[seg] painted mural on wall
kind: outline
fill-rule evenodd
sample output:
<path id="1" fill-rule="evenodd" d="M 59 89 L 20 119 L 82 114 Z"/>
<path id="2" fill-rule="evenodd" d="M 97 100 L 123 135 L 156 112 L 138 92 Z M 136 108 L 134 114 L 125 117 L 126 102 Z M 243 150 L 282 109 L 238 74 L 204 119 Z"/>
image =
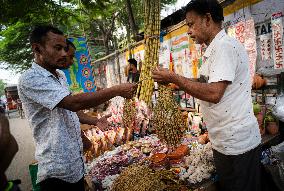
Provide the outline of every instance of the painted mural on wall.
<path id="1" fill-rule="evenodd" d="M 94 92 L 96 87 L 94 84 L 94 80 L 92 72 L 91 63 L 91 59 L 89 55 L 88 48 L 86 43 L 86 39 L 83 37 L 79 37 L 77 38 L 69 38 L 70 41 L 75 45 L 76 49 L 74 60 L 74 63 L 69 69 L 63 70 L 66 76 L 68 84 L 70 89 L 73 93 Z"/>
<path id="2" fill-rule="evenodd" d="M 185 77 L 192 78 L 198 78 L 198 71 L 202 63 L 201 46 L 194 43 L 187 33 L 187 27 L 186 25 L 168 34 L 163 38 L 163 42 L 161 42 L 160 49 L 159 61 L 161 66 L 165 68 L 170 68 L 170 64 L 172 64 L 174 68 L 175 73 Z"/>

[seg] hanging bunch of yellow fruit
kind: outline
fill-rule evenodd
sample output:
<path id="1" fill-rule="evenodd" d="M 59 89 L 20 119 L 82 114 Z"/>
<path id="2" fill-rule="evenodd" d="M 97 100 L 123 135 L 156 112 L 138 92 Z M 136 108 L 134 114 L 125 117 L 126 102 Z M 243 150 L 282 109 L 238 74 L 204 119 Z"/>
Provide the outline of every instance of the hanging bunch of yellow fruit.
<path id="1" fill-rule="evenodd" d="M 122 119 L 124 129 L 125 127 L 124 134 L 124 138 L 126 142 L 130 141 L 132 138 L 132 134 L 135 127 L 136 117 L 137 112 L 136 111 L 135 100 L 134 98 L 132 99 L 125 99 L 124 104 L 123 110 L 123 114 Z"/>
<path id="2" fill-rule="evenodd" d="M 173 96 L 172 89 L 167 86 L 163 85 L 159 85 L 158 98 L 157 103 L 154 108 L 154 114 L 152 119 L 153 123 L 153 126 L 157 133 L 158 137 L 170 147 L 174 147 L 173 148 L 177 147 L 180 143 L 184 131 L 186 127 L 186 123 L 184 119 L 183 118 L 182 112 L 178 109 L 178 104 L 174 98 Z"/>
<path id="3" fill-rule="evenodd" d="M 161 9 L 160 4 L 160 0 L 144 0 L 144 25 L 145 23 L 144 30 L 145 33 L 144 38 L 144 44 L 145 48 L 144 61 L 141 69 L 140 80 L 142 79 L 141 83 L 138 85 L 137 94 L 139 100 L 143 100 L 149 106 L 151 106 L 151 99 L 153 94 L 154 84 L 151 71 L 158 66 L 159 58 L 160 33 L 160 13 Z"/>

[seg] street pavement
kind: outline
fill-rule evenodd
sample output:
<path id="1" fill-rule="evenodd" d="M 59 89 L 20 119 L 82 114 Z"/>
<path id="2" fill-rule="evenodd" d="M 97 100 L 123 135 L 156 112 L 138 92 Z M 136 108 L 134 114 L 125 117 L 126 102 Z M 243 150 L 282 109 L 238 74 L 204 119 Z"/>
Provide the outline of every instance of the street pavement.
<path id="1" fill-rule="evenodd" d="M 33 139 L 31 130 L 26 119 L 22 119 L 20 118 L 18 112 L 13 112 L 15 113 L 10 113 L 10 119 L 9 117 L 10 127 L 11 133 L 13 134 L 19 146 L 19 150 L 8 169 L 6 172 L 6 174 L 9 180 L 19 179 L 23 182 L 20 185 L 21 190 L 24 191 L 30 191 L 32 190 L 32 186 L 31 179 L 29 173 L 29 164 L 30 164 L 35 160 L 34 158 L 35 148 L 34 141 Z"/>

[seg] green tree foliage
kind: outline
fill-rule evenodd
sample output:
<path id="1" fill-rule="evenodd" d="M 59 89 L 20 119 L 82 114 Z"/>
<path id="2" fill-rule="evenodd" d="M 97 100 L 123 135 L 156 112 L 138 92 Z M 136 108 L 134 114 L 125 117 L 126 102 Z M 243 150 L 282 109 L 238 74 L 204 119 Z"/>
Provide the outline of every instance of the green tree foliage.
<path id="1" fill-rule="evenodd" d="M 1 14 L 0 21 L 1 25 L 0 38 L 0 61 L 7 63 L 9 68 L 19 71 L 29 68 L 33 60 L 33 57 L 29 42 L 29 35 L 32 29 L 36 25 L 47 24 L 51 24 L 57 26 L 66 33 L 68 26 L 72 26 L 75 30 L 78 25 L 76 25 L 80 19 L 78 15 L 73 13 L 71 5 L 61 6 L 58 1 L 30 0 L 24 0 L 16 1 L 4 0 L 3 7 Z"/>
<path id="2" fill-rule="evenodd" d="M 86 35 L 89 40 L 94 41 L 94 45 L 99 44 L 93 40 L 101 39 L 104 48 L 103 52 L 100 56 L 106 55 L 115 49 L 119 41 L 125 41 L 126 36 L 119 39 L 114 35 L 114 31 L 124 25 L 128 32 L 128 44 L 132 39 L 136 40 L 137 33 L 143 31 L 143 0 L 56 0 L 2 0 L 0 4 L 0 61 L 7 63 L 8 67 L 19 71 L 29 68 L 33 60 L 33 57 L 29 43 L 29 36 L 30 32 L 35 25 L 42 24 L 51 24 L 56 26 L 69 36 L 79 36 Z M 132 23 L 129 22 L 129 13 L 127 10 L 127 3 L 131 2 L 131 11 L 133 15 Z M 162 6 L 176 2 L 176 0 L 162 0 Z"/>

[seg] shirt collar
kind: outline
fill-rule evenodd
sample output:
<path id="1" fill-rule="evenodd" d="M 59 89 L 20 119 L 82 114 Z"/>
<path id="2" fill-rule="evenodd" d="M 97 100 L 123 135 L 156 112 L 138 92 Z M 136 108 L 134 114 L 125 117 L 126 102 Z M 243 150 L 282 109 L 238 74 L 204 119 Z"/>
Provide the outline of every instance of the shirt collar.
<path id="1" fill-rule="evenodd" d="M 223 28 L 214 38 L 207 48 L 204 54 L 204 57 L 208 58 L 211 54 L 211 53 L 215 48 L 215 47 L 219 40 L 221 40 L 226 34 L 225 30 Z"/>
<path id="2" fill-rule="evenodd" d="M 35 63 L 33 63 L 32 66 L 33 69 L 40 73 L 44 76 L 47 77 L 51 76 L 55 77 L 53 74 L 41 66 Z M 58 76 L 60 76 L 60 74 L 61 73 L 57 72 Z"/>

